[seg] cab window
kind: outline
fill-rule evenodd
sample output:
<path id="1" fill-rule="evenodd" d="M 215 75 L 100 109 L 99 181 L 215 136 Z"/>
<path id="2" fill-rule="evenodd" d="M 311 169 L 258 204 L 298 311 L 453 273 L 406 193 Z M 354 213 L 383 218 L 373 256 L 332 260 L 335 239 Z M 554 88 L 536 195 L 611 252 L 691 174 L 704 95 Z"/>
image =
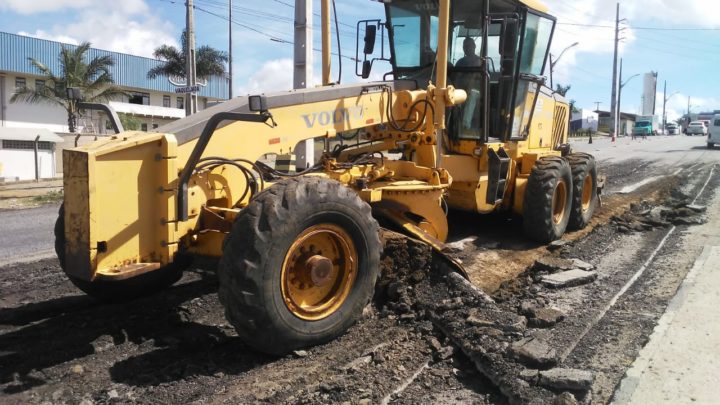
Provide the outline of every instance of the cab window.
<path id="1" fill-rule="evenodd" d="M 520 68 L 520 72 L 538 76 L 542 75 L 548 50 L 550 38 L 552 34 L 554 22 L 546 18 L 530 13 L 528 13 L 526 23 Z"/>

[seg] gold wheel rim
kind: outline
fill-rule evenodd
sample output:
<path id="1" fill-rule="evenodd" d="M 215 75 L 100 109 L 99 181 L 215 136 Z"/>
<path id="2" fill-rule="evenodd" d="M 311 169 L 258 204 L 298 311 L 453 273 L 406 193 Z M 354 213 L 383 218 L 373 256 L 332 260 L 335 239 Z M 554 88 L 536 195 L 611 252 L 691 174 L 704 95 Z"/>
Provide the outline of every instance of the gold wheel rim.
<path id="1" fill-rule="evenodd" d="M 582 208 L 583 212 L 587 211 L 590 207 L 593 193 L 593 184 L 592 177 L 589 175 L 585 177 L 583 182 L 582 197 Z"/>
<path id="2" fill-rule="evenodd" d="M 552 208 L 553 220 L 555 224 L 561 223 L 564 217 L 567 206 L 567 187 L 564 181 L 559 181 L 555 189 L 553 197 Z"/>
<path id="3" fill-rule="evenodd" d="M 282 297 L 288 309 L 300 319 L 314 321 L 323 319 L 333 314 L 343 305 L 354 285 L 357 275 L 357 254 L 351 236 L 340 227 L 330 224 L 313 225 L 301 233 L 287 251 L 283 263 L 281 274 Z"/>

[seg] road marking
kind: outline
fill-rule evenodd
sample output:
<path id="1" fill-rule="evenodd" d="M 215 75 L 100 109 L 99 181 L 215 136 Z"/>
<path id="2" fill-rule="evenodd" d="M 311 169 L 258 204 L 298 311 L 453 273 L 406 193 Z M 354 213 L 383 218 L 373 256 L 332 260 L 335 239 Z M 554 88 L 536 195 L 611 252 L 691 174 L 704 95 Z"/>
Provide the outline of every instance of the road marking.
<path id="1" fill-rule="evenodd" d="M 619 191 L 617 192 L 620 194 L 627 194 L 632 192 L 645 185 L 661 179 L 662 176 L 656 176 L 648 178 L 647 178 L 639 182 L 625 187 Z"/>
<path id="2" fill-rule="evenodd" d="M 592 318 L 592 322 L 587 325 L 583 331 L 573 343 L 565 351 L 561 356 L 561 361 L 564 361 L 591 329 L 595 327 L 597 324 L 617 302 L 635 283 L 644 273 L 667 242 L 672 234 L 676 231 L 677 227 L 673 226 L 667 233 L 653 252 L 640 268 L 603 309 L 602 311 Z M 691 204 L 695 204 L 706 188 L 714 174 L 715 166 L 713 165 L 706 181 Z"/>

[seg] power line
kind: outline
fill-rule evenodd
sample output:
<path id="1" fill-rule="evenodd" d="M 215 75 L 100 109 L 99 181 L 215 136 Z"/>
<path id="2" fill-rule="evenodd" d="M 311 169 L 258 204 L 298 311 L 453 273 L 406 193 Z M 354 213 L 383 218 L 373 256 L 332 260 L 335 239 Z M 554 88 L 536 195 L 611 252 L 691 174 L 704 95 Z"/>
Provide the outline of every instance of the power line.
<path id="1" fill-rule="evenodd" d="M 256 18 L 266 19 L 272 21 L 290 24 L 294 24 L 294 18 L 292 17 L 286 16 L 265 12 L 250 8 L 238 6 L 233 6 L 233 9 L 236 13 Z M 225 10 L 227 5 L 223 1 L 206 0 L 202 0 L 199 2 L 208 7 L 220 10 Z M 341 29 L 340 34 L 349 38 L 356 38 L 356 31 L 345 30 Z M 350 25 L 339 22 L 339 24 L 354 28 Z M 261 29 L 267 29 L 265 26 Z M 316 16 L 320 14 L 315 13 Z M 245 24 L 249 24 L 246 21 Z"/>
<path id="2" fill-rule="evenodd" d="M 684 27 L 680 28 L 660 27 L 649 27 L 635 26 L 629 25 L 628 28 L 635 30 L 667 31 L 720 31 L 720 28 L 690 28 Z M 558 25 L 575 26 L 587 28 L 598 28 L 615 29 L 615 26 L 607 25 L 590 24 L 576 23 L 557 23 Z"/>
<path id="3" fill-rule="evenodd" d="M 232 23 L 255 32 L 267 37 L 271 40 L 275 42 L 286 44 L 294 45 L 294 42 L 286 39 L 273 36 L 267 34 L 259 30 L 253 28 L 246 25 L 233 20 Z M 194 8 L 199 11 L 209 14 L 227 21 L 229 20 L 228 17 L 209 11 L 199 7 L 195 6 Z M 342 55 L 342 58 L 350 60 L 354 62 L 356 61 L 356 59 L 348 56 Z M 322 49 L 313 48 L 314 51 L 318 52 L 322 52 Z M 340 55 L 335 52 L 331 52 L 332 55 Z"/>

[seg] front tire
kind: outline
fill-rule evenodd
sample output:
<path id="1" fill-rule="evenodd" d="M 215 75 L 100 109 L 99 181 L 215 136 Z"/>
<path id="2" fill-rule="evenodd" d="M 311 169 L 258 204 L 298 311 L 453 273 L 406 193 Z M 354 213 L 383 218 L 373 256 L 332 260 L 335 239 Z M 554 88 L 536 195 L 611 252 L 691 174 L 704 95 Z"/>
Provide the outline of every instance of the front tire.
<path id="1" fill-rule="evenodd" d="M 561 238 L 567 227 L 571 213 L 572 199 L 572 176 L 570 166 L 565 159 L 555 156 L 549 156 L 537 160 L 528 180 L 524 196 L 524 204 L 523 221 L 525 233 L 528 237 L 542 243 L 548 243 Z"/>
<path id="2" fill-rule="evenodd" d="M 568 228 L 572 230 L 579 230 L 585 228 L 592 218 L 598 204 L 597 183 L 597 172 L 595 159 L 592 155 L 581 153 L 573 153 L 567 157 L 571 169 L 573 185 L 572 190 L 572 207 L 569 221 Z"/>
<path id="3" fill-rule="evenodd" d="M 226 317 L 246 343 L 258 351 L 279 355 L 301 348 L 326 342 L 342 334 L 359 319 L 365 306 L 370 302 L 379 270 L 381 247 L 378 224 L 372 216 L 370 207 L 352 190 L 336 181 L 313 177 L 299 177 L 281 181 L 259 194 L 238 216 L 225 242 L 224 252 L 218 270 L 220 299 L 225 308 Z"/>
<path id="4" fill-rule="evenodd" d="M 155 293 L 172 285 L 182 277 L 183 271 L 193 262 L 189 256 L 177 254 L 172 263 L 145 274 L 124 280 L 112 281 L 91 281 L 83 280 L 69 274 L 66 269 L 65 252 L 66 239 L 65 234 L 64 202 L 59 209 L 58 217 L 54 226 L 55 250 L 61 267 L 70 281 L 80 290 L 99 301 L 111 303 L 125 302 L 135 298 Z"/>

